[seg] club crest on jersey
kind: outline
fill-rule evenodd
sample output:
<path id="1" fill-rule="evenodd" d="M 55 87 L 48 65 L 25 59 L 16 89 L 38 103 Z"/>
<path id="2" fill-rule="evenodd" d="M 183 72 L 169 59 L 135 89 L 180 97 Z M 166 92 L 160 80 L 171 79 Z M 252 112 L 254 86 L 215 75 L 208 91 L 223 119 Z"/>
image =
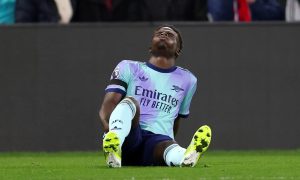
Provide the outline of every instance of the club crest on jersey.
<path id="1" fill-rule="evenodd" d="M 142 81 L 147 81 L 149 79 L 143 76 L 141 78 L 139 75 L 139 79 Z"/>
<path id="2" fill-rule="evenodd" d="M 176 92 L 183 91 L 185 90 L 179 87 L 180 86 L 173 85 L 173 88 L 170 90 L 175 90 Z"/>
<path id="3" fill-rule="evenodd" d="M 111 79 L 118 79 L 120 75 L 119 68 L 120 67 L 116 67 L 113 72 L 111 76 Z"/>

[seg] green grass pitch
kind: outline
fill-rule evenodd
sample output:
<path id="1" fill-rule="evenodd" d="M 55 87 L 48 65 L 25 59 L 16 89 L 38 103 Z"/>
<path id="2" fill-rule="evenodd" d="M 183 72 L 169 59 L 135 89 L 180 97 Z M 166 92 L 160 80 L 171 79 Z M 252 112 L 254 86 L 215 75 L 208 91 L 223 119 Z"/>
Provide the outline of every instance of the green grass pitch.
<path id="1" fill-rule="evenodd" d="M 126 179 L 130 180 L 141 179 L 161 179 L 165 180 L 178 179 L 197 179 L 201 180 L 210 179 L 220 179 L 224 180 L 231 179 L 300 179 L 300 150 L 284 150 L 280 151 L 208 151 L 200 160 L 197 166 L 193 168 L 165 167 L 124 167 L 117 169 L 113 169 L 105 167 L 104 158 L 102 152 L 70 152 L 48 153 L 0 153 L 0 179 L 53 179 L 102 179 L 106 180 L 113 179 Z"/>

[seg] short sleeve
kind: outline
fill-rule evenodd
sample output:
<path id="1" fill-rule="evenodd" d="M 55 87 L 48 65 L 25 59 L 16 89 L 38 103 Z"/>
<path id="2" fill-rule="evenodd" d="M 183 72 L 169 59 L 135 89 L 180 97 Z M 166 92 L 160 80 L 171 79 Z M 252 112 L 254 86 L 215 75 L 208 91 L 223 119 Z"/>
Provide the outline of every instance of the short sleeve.
<path id="1" fill-rule="evenodd" d="M 128 84 L 130 79 L 130 70 L 129 61 L 125 60 L 123 60 L 117 65 L 112 73 L 109 84 L 106 88 L 105 91 L 108 92 L 116 92 L 121 94 L 124 96 L 126 95 L 127 89 Z"/>
<path id="2" fill-rule="evenodd" d="M 182 102 L 180 107 L 178 116 L 183 118 L 187 118 L 189 115 L 189 110 L 192 99 L 195 92 L 197 88 L 197 81 L 196 77 L 192 75 L 192 77 L 190 87 L 186 95 L 183 100 L 183 102 Z"/>

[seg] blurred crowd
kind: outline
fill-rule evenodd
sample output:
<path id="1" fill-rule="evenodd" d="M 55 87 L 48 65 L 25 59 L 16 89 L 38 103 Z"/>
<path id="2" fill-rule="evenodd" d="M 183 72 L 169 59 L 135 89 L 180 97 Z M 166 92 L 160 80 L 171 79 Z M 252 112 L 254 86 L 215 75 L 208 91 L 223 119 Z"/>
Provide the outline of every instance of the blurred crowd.
<path id="1" fill-rule="evenodd" d="M 85 22 L 121 22 L 125 21 L 129 22 L 150 21 L 207 21 L 211 22 L 222 21 L 247 22 L 254 21 L 300 21 L 300 0 L 0 0 L 0 24 L 27 23 L 34 23 L 38 22 L 47 23 L 62 23 Z"/>

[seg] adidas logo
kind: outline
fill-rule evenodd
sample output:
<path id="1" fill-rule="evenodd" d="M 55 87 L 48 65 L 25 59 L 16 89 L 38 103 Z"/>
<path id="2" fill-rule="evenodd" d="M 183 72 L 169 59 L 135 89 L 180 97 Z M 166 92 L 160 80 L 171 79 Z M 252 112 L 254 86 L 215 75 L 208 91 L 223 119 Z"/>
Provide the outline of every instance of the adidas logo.
<path id="1" fill-rule="evenodd" d="M 138 78 L 142 81 L 147 81 L 149 79 L 143 76 Z"/>

